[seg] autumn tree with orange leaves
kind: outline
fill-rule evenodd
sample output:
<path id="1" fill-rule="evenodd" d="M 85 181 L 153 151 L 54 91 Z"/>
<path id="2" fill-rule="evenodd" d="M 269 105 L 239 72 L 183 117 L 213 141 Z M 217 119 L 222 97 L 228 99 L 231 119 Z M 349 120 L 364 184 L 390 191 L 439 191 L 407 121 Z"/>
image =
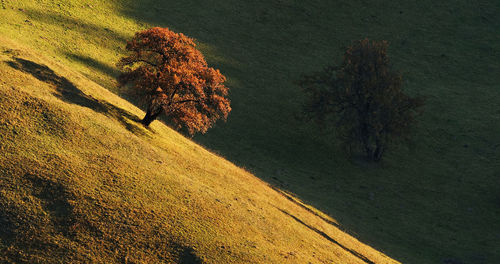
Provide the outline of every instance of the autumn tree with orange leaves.
<path id="1" fill-rule="evenodd" d="M 155 27 L 136 33 L 132 40 L 128 42 L 126 48 L 131 53 L 119 61 L 118 66 L 123 72 L 118 78 L 119 86 L 130 84 L 134 94 L 139 97 L 146 108 L 146 114 L 142 121 L 143 125 L 147 127 L 153 121 L 162 114 L 166 115 L 171 123 L 178 129 L 185 128 L 192 135 L 197 132 L 205 133 L 219 119 L 226 120 L 231 109 L 228 97 L 228 88 L 224 85 L 225 77 L 219 71 L 208 66 L 203 56 L 192 39 L 181 33 L 176 33 L 166 28 Z"/>

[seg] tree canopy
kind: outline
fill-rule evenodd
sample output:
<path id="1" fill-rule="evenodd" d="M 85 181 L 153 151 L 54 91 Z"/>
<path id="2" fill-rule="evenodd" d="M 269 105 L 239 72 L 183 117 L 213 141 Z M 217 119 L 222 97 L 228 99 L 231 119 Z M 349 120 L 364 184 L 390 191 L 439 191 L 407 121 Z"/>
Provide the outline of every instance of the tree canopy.
<path id="1" fill-rule="evenodd" d="M 423 98 L 419 97 L 413 98 L 402 92 L 402 78 L 401 74 L 391 69 L 390 61 L 387 53 L 388 43 L 384 41 L 372 41 L 366 39 L 357 41 L 346 49 L 341 66 L 329 66 L 320 72 L 305 76 L 298 82 L 307 95 L 308 100 L 303 107 L 305 115 L 323 125 L 328 124 L 334 124 L 341 139 L 345 146 L 357 145 L 362 147 L 370 160 L 379 161 L 390 142 L 399 139 L 408 138 L 411 126 L 415 123 L 415 118 L 424 102 Z"/>
<path id="2" fill-rule="evenodd" d="M 176 129 L 185 128 L 192 135 L 197 132 L 205 133 L 218 119 L 226 120 L 231 109 L 228 97 L 228 89 L 224 84 L 226 78 L 217 70 L 208 66 L 201 52 L 197 50 L 195 42 L 190 38 L 181 33 L 176 33 L 166 28 L 155 27 L 136 33 L 132 40 L 128 41 L 126 48 L 129 52 L 128 56 L 124 57 L 119 61 L 118 66 L 123 72 L 118 78 L 119 86 L 130 84 L 133 92 L 145 106 L 147 112 L 142 122 L 146 127 L 161 114 L 165 114 Z"/>

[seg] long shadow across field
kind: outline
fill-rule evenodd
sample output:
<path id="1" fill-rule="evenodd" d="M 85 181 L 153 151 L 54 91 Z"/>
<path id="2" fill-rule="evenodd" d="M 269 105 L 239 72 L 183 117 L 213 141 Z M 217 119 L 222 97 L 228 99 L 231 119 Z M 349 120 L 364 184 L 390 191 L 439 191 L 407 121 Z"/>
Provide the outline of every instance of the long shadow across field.
<path id="1" fill-rule="evenodd" d="M 368 264 L 375 264 L 373 261 L 369 260 L 369 259 L 358 252 L 345 246 L 341 244 L 333 238 L 328 235 L 322 231 L 314 227 L 307 224 L 303 221 L 297 217 L 284 210 L 278 208 L 278 210 L 282 212 L 284 214 L 290 217 L 299 223 L 323 237 L 332 243 L 337 245 L 346 251 L 355 256 L 364 262 Z"/>
<path id="2" fill-rule="evenodd" d="M 86 65 L 91 68 L 111 77 L 115 78 L 118 76 L 119 72 L 117 68 L 115 67 L 111 67 L 97 60 L 90 57 L 84 55 L 71 53 L 67 53 L 67 56 L 72 59 L 80 62 Z"/>
<path id="3" fill-rule="evenodd" d="M 55 91 L 54 95 L 60 99 L 66 102 L 89 108 L 97 112 L 105 115 L 118 121 L 128 130 L 136 134 L 143 135 L 144 133 L 139 124 L 140 118 L 126 111 L 107 102 L 93 98 L 93 97 L 85 94 L 66 78 L 58 75 L 51 69 L 45 65 L 39 64 L 32 61 L 20 58 L 14 58 L 14 60 L 7 63 L 13 68 L 32 75 L 39 80 L 55 86 Z"/>
<path id="4" fill-rule="evenodd" d="M 494 38 L 498 31 L 500 2 L 482 0 L 474 3 L 462 0 L 438 3 L 428 0 L 415 2 L 387 1 L 230 1 L 172 1 L 141 0 L 125 2 L 122 14 L 153 26 L 165 26 L 193 37 L 211 49 L 203 50 L 210 65 L 220 69 L 230 80 L 232 111 L 226 124 L 219 124 L 205 135 L 194 137 L 197 141 L 274 185 L 291 192 L 334 217 L 346 229 L 364 242 L 392 257 L 406 263 L 498 263 L 500 256 L 494 245 L 500 243 L 500 212 L 497 182 L 499 165 L 497 143 L 500 130 L 493 118 L 500 110 L 492 98 L 498 98 L 498 90 L 493 84 L 500 80 L 490 69 L 498 69 L 498 53 L 491 52 L 500 48 Z M 341 56 L 345 46 L 351 41 L 365 37 L 388 40 L 391 44 L 390 54 L 396 65 L 401 68 L 410 91 L 422 91 L 430 97 L 422 125 L 416 132 L 417 150 L 393 149 L 383 165 L 351 164 L 338 149 L 332 138 L 315 131 L 313 127 L 296 118 L 303 100 L 299 89 L 292 84 L 301 74 L 317 70 Z"/>

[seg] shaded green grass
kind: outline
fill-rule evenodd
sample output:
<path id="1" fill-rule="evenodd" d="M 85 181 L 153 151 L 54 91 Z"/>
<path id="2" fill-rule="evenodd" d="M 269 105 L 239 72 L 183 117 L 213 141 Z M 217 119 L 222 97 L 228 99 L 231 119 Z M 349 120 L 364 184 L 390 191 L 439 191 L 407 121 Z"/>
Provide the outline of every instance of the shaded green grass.
<path id="1" fill-rule="evenodd" d="M 196 139 L 249 169 L 264 179 L 286 188 L 334 216 L 344 227 L 375 247 L 404 262 L 419 263 L 435 263 L 450 260 L 475 263 L 496 263 L 499 257 L 495 248 L 499 242 L 498 186 L 500 128 L 499 123 L 499 20 L 494 14 L 500 12 L 499 5 L 491 1 L 472 2 L 458 1 L 437 4 L 431 1 L 408 3 L 384 1 L 352 1 L 345 3 L 326 1 L 264 1 L 232 4 L 228 1 L 214 3 L 201 1 L 186 4 L 160 3 L 153 1 L 140 1 L 126 8 L 125 13 L 140 21 L 172 27 L 216 48 L 216 55 L 225 57 L 232 63 L 214 62 L 237 84 L 232 87 L 233 112 L 229 122 Z M 301 74 L 319 69 L 328 63 L 338 63 L 344 47 L 351 41 L 365 37 L 388 40 L 391 44 L 390 53 L 396 68 L 402 71 L 406 81 L 406 92 L 428 96 L 426 111 L 415 133 L 415 144 L 412 149 L 394 148 L 381 166 L 351 164 L 338 149 L 332 137 L 316 131 L 314 127 L 295 118 L 300 108 L 302 93 L 292 84 Z"/>
<path id="2" fill-rule="evenodd" d="M 91 6 L 73 1 L 6 1 L 1 33 L 42 50 L 111 90 L 120 93 L 113 85 L 114 64 L 123 52 L 124 41 L 136 31 L 152 26 L 167 26 L 197 39 L 210 64 L 220 69 L 229 79 L 233 110 L 227 124 L 222 124 L 195 140 L 251 171 L 263 179 L 290 191 L 334 217 L 343 227 L 363 241 L 391 256 L 406 263 L 442 263 L 448 260 L 469 263 L 495 263 L 500 261 L 496 245 L 500 244 L 500 201 L 498 185 L 500 166 L 500 103 L 499 87 L 500 35 L 499 4 L 494 1 L 403 2 L 385 1 L 362 1 L 336 2 L 315 0 L 305 2 L 289 1 L 189 1 L 137 1 L 121 2 L 97 1 Z M 390 53 L 396 68 L 401 70 L 406 82 L 406 92 L 428 96 L 428 102 L 415 134 L 415 143 L 412 148 L 394 147 L 380 166 L 348 161 L 331 136 L 296 118 L 302 101 L 301 92 L 292 83 L 300 74 L 320 69 L 326 64 L 338 62 L 343 50 L 351 41 L 365 37 L 388 40 L 391 44 Z"/>
<path id="3" fill-rule="evenodd" d="M 261 180 L 208 151 L 157 121 L 147 130 L 139 123 L 138 114 L 144 114 L 139 109 L 67 67 L 8 40 L 0 39 L 0 105 L 0 225 L 0 262 L 15 263 L 262 263 L 398 263 L 340 230 L 331 218 L 318 212 L 298 199 L 273 188 Z"/>

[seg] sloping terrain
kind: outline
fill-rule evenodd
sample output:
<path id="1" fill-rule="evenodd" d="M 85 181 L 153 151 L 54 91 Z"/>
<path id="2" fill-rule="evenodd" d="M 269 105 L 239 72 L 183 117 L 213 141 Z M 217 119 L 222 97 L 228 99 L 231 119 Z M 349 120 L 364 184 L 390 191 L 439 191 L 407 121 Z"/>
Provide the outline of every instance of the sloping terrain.
<path id="1" fill-rule="evenodd" d="M 2 0 L 0 8 L 0 34 L 31 48 L 65 69 L 71 69 L 116 94 L 125 95 L 112 83 L 117 71 L 114 65 L 124 51 L 125 42 L 136 31 L 153 26 L 166 26 L 195 38 L 210 64 L 220 69 L 228 78 L 233 110 L 226 124 L 220 123 L 205 135 L 195 136 L 195 140 L 271 184 L 294 194 L 335 218 L 343 229 L 365 243 L 404 263 L 500 263 L 500 191 L 498 183 L 500 167 L 500 33 L 500 2 L 488 0 L 473 1 L 459 0 L 442 2 L 429 1 L 304 1 L 286 0 L 256 1 L 172 1 L 142 0 L 131 1 L 31 0 Z M 427 96 L 427 102 L 411 147 L 393 147 L 380 165 L 367 164 L 356 158 L 350 160 L 342 153 L 331 135 L 300 119 L 301 92 L 293 83 L 301 74 L 321 69 L 325 64 L 338 62 L 345 46 L 353 40 L 365 37 L 388 40 L 391 44 L 389 53 L 396 68 L 402 71 L 405 81 L 405 92 Z M 62 88 L 59 97 L 118 121 L 124 128 L 137 134 L 149 135 L 134 123 L 142 114 L 126 107 L 110 108 L 110 96 L 99 101 L 80 99 L 67 99 Z M 56 79 L 65 87 L 73 87 L 62 80 Z M 43 65 L 53 64 L 25 58 Z M 93 86 L 75 84 L 80 89 Z"/>
<path id="2" fill-rule="evenodd" d="M 257 178 L 223 159 L 207 151 L 158 122 L 147 130 L 137 123 L 141 112 L 135 107 L 79 74 L 66 69 L 61 65 L 4 40 L 0 40 L 0 105 L 0 225 L 0 262 L 57 263 L 321 263 L 397 263 L 384 255 L 359 242 L 336 227 L 334 220 L 305 205 L 289 194 L 272 188 Z"/>

